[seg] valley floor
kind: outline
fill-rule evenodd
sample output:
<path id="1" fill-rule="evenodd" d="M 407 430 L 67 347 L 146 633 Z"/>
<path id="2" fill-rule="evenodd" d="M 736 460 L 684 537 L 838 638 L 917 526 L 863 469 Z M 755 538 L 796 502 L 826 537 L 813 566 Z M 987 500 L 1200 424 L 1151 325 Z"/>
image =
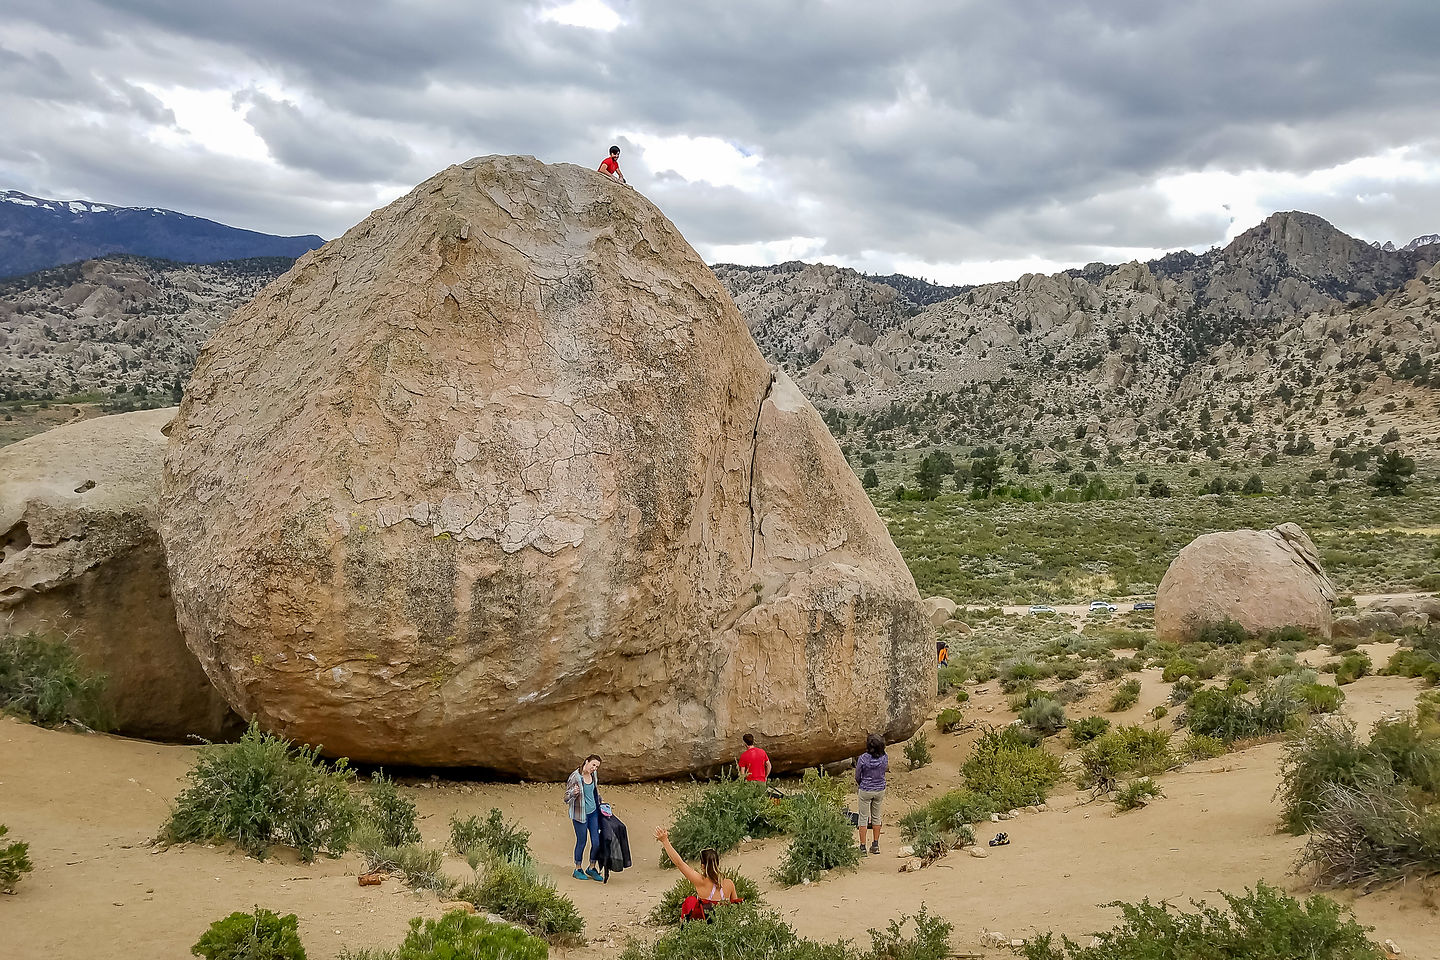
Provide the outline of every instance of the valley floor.
<path id="1" fill-rule="evenodd" d="M 393 878 L 374 888 L 357 886 L 358 856 L 301 864 L 284 851 L 261 863 L 225 847 L 187 846 L 164 849 L 150 846 L 193 759 L 195 748 L 49 730 L 0 719 L 0 817 L 15 839 L 27 840 L 35 867 L 12 897 L 0 897 L 1 954 L 14 960 L 183 957 L 212 920 L 256 905 L 299 915 L 301 936 L 312 959 L 329 960 L 344 948 L 390 947 L 399 942 L 411 916 L 437 916 L 445 910 L 433 894 L 414 894 Z M 1050 929 L 1081 937 L 1117 921 L 1107 901 L 1210 899 L 1263 879 L 1296 893 L 1309 890 L 1290 870 L 1304 841 L 1278 832 L 1275 790 L 1282 745 L 1271 741 L 1160 777 L 1165 797 L 1122 816 L 1066 786 L 1045 811 L 976 830 L 980 846 L 1002 826 L 1014 841 L 979 860 L 959 850 L 919 873 L 898 873 L 898 834 L 887 834 L 884 853 L 817 884 L 783 890 L 766 879 L 784 849 L 784 837 L 748 844 L 724 860 L 760 882 L 766 898 L 807 938 L 868 940 L 866 930 L 926 905 L 955 924 L 954 947 L 960 954 L 1011 956 L 979 946 L 982 930 L 1020 937 Z M 677 875 L 660 868 L 652 831 L 668 819 L 687 786 L 668 784 L 611 787 L 605 792 L 629 828 L 636 865 L 604 885 L 570 879 L 568 861 L 573 839 L 559 785 L 442 782 L 411 781 L 426 843 L 444 844 L 450 816 L 484 815 L 493 805 L 532 832 L 531 850 L 586 916 L 588 944 L 551 955 L 582 960 L 618 955 L 627 938 L 655 936 L 643 920 Z M 1407 958 L 1440 957 L 1440 882 L 1434 879 L 1359 896 L 1337 894 L 1380 939 L 1393 939 Z M 975 734 L 937 735 L 930 729 L 936 761 L 919 771 L 906 771 L 897 745 L 886 809 L 891 824 L 912 806 L 953 787 Z M 1414 704 L 1420 681 L 1371 675 L 1346 687 L 1345 711 L 1362 727 Z M 994 683 L 972 688 L 966 716 L 1000 724 L 1013 717 Z M 1157 670 L 1146 670 L 1140 703 L 1112 720 L 1137 723 L 1167 695 Z M 1099 712 L 1108 692 L 1102 684 L 1079 707 Z M 469 872 L 460 858 L 449 857 L 446 867 L 459 878 Z M 1371 653 L 1381 663 L 1391 647 L 1376 644 Z"/>

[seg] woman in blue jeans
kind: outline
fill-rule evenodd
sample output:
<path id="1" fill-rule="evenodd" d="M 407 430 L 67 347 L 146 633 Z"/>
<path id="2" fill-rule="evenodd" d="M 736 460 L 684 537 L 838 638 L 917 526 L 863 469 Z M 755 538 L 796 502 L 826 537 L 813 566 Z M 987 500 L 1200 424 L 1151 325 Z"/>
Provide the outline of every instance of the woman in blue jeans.
<path id="1" fill-rule="evenodd" d="M 576 837 L 574 856 L 574 878 L 604 882 L 604 878 L 598 868 L 599 847 L 599 809 L 601 801 L 598 791 L 598 769 L 602 758 L 593 754 L 587 757 L 580 767 L 571 774 L 567 781 L 566 798 Z M 590 845 L 590 857 L 588 869 L 582 871 L 581 866 L 588 834 Z"/>

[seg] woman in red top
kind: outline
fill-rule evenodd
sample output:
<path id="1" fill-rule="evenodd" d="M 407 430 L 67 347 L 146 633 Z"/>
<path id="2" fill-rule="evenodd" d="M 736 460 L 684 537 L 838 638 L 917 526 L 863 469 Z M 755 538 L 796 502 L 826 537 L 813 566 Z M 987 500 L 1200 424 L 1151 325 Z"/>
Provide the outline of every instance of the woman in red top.
<path id="1" fill-rule="evenodd" d="M 597 170 L 601 172 L 623 184 L 627 183 L 619 168 L 618 159 L 620 152 L 620 147 L 612 145 L 609 150 L 609 154 L 601 163 Z"/>

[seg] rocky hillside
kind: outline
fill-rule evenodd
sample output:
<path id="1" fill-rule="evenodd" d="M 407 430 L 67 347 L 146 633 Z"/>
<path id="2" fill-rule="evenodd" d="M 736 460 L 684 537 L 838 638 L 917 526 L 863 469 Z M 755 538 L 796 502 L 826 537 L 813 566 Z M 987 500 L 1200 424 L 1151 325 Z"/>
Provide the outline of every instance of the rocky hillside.
<path id="1" fill-rule="evenodd" d="M 190 263 L 210 263 L 233 259 L 279 256 L 293 259 L 325 242 L 319 236 L 280 237 L 234 227 L 164 209 L 115 206 L 87 201 L 58 201 L 33 197 L 13 190 L 0 190 L 0 277 L 15 276 L 50 267 L 117 253 L 170 259 Z"/>
<path id="2" fill-rule="evenodd" d="M 137 257 L 111 257 L 46 270 L 0 284 L 0 399 L 51 399 L 81 395 L 161 399 L 168 404 L 193 367 L 200 343 L 238 306 L 291 266 L 291 259 L 265 258 L 195 266 Z"/>

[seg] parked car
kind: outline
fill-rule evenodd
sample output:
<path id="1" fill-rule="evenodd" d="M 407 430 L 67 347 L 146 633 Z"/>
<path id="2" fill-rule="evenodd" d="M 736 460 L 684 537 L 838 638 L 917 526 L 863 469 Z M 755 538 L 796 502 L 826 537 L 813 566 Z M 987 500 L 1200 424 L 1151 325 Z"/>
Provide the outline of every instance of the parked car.
<path id="1" fill-rule="evenodd" d="M 1053 607 L 1046 605 L 1030 605 L 1028 612 L 1031 615 L 1053 614 L 1057 612 Z"/>
<path id="2" fill-rule="evenodd" d="M 1093 600 L 1090 605 L 1090 612 L 1105 612 L 1112 613 L 1118 610 L 1117 606 L 1106 601 L 1100 600 Z"/>
<path id="3" fill-rule="evenodd" d="M 1155 603 L 1150 601 L 1140 601 L 1133 604 L 1132 610 L 1137 611 L 1155 611 Z"/>

